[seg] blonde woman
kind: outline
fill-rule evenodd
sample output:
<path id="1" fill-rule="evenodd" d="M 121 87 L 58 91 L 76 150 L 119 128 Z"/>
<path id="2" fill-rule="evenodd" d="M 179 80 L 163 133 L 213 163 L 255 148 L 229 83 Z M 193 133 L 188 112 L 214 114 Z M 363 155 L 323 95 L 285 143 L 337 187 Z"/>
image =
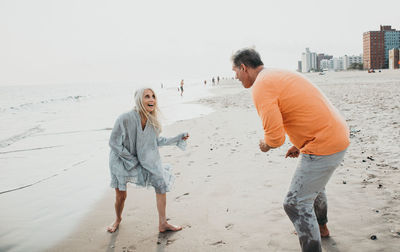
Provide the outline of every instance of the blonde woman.
<path id="1" fill-rule="evenodd" d="M 159 111 L 155 92 L 150 88 L 144 88 L 136 91 L 134 96 L 135 102 L 135 108 L 129 112 L 125 113 L 118 117 L 111 134 L 109 144 L 111 148 L 110 155 L 109 164 L 111 176 L 111 187 L 115 188 L 116 196 L 115 207 L 116 219 L 106 230 L 111 233 L 117 230 L 122 219 L 122 213 L 127 193 L 126 184 L 130 182 L 142 187 L 155 187 L 157 205 L 159 220 L 159 232 L 172 231 L 180 231 L 182 227 L 169 224 L 166 217 L 166 192 L 169 191 L 175 177 L 170 173 L 168 165 L 162 165 L 158 148 L 159 146 L 170 145 L 175 145 L 182 149 L 185 149 L 187 137 L 189 137 L 187 133 L 182 133 L 172 138 L 160 137 L 161 127 L 158 116 Z"/>

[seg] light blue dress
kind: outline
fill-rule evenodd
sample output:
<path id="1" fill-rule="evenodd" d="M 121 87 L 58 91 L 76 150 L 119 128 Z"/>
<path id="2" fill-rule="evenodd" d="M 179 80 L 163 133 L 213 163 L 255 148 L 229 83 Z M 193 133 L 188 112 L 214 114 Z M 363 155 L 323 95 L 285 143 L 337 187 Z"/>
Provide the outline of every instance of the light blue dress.
<path id="1" fill-rule="evenodd" d="M 171 138 L 159 137 L 153 126 L 148 119 L 144 130 L 142 129 L 140 115 L 133 109 L 132 111 L 120 115 L 116 121 L 110 137 L 109 145 L 111 149 L 110 152 L 109 165 L 111 176 L 111 182 L 110 187 L 117 188 L 121 191 L 126 191 L 126 184 L 130 182 L 142 187 L 154 186 L 156 193 L 165 193 L 169 191 L 174 181 L 174 177 L 170 170 L 170 165 L 162 165 L 158 147 L 166 145 L 175 145 L 184 150 L 187 142 L 181 139 L 188 133 L 183 133 Z"/>

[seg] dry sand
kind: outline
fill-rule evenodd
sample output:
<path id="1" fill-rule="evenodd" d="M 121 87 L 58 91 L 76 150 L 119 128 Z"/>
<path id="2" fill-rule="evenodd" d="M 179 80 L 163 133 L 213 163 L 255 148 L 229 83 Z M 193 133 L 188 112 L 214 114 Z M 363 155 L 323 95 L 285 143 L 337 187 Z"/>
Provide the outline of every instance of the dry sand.
<path id="1" fill-rule="evenodd" d="M 260 121 L 253 106 L 249 90 L 244 90 L 237 81 L 223 81 L 215 97 L 198 101 L 213 107 L 217 111 L 201 118 L 178 122 L 164 130 L 166 136 L 185 131 L 191 132 L 188 151 L 182 152 L 173 147 L 165 147 L 161 149 L 163 161 L 172 164 L 177 178 L 173 191 L 167 194 L 167 213 L 171 223 L 183 225 L 184 229 L 180 232 L 159 234 L 157 227 L 158 221 L 154 191 L 129 187 L 123 216 L 123 221 L 116 233 L 110 234 L 105 231 L 106 226 L 112 222 L 114 217 L 114 192 L 112 188 L 94 207 L 81 224 L 69 237 L 48 251 L 300 251 L 299 244 L 292 225 L 283 210 L 282 203 L 296 165 L 297 159 L 285 159 L 284 154 L 290 146 L 288 142 L 278 149 L 265 153 L 259 152 L 258 141 L 263 135 Z M 381 73 L 369 74 L 362 72 L 328 73 L 324 75 L 312 74 L 306 75 L 319 86 L 346 118 L 351 130 L 351 145 L 343 163 L 334 174 L 327 187 L 329 206 L 328 214 L 331 237 L 323 240 L 323 251 L 400 251 L 400 176 L 399 172 L 400 112 L 400 71 L 386 71 Z M 376 236 L 376 240 L 371 239 L 372 234 Z"/>

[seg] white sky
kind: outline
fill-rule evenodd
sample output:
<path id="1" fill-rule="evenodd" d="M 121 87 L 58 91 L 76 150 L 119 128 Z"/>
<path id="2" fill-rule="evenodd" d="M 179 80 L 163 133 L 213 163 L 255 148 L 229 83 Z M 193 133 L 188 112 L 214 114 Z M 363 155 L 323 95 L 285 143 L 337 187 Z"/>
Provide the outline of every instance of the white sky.
<path id="1" fill-rule="evenodd" d="M 357 54 L 362 53 L 362 32 L 379 29 L 379 25 L 390 25 L 400 31 L 400 0 L 365 1 L 352 0 L 334 0 L 330 1 L 316 0 L 289 1 L 217 0 L 180 1 L 176 0 L 153 1 L 149 0 L 109 0 L 0 0 L 0 85 L 19 84 L 99 82 L 134 82 L 188 79 L 205 79 L 214 76 L 232 76 L 230 57 L 234 51 L 247 46 L 255 46 L 260 53 L 266 66 L 296 70 L 297 63 L 306 47 L 315 52 L 321 52 L 337 56 Z"/>

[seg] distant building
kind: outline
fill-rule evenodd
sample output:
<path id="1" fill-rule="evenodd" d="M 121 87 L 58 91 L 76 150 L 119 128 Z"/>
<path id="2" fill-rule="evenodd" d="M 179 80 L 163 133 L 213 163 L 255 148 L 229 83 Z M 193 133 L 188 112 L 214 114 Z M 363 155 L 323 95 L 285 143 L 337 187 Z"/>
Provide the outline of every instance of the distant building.
<path id="1" fill-rule="evenodd" d="M 321 70 L 326 71 L 339 71 L 343 70 L 343 61 L 342 57 L 338 57 L 340 58 L 324 59 L 322 59 L 320 63 Z"/>
<path id="2" fill-rule="evenodd" d="M 318 70 L 322 70 L 324 69 L 321 65 L 321 61 L 325 59 L 328 60 L 333 58 L 334 57 L 330 55 L 326 55 L 323 53 L 321 53 L 317 55 L 317 68 Z"/>
<path id="3" fill-rule="evenodd" d="M 306 48 L 306 52 L 304 52 L 303 51 L 301 60 L 302 62 L 302 71 L 300 72 L 309 72 L 311 69 L 311 54 L 309 48 Z"/>
<path id="4" fill-rule="evenodd" d="M 311 52 L 311 70 L 314 71 L 318 70 L 317 65 L 317 53 L 313 52 Z"/>
<path id="5" fill-rule="evenodd" d="M 399 49 L 393 49 L 389 50 L 389 69 L 399 69 L 400 61 Z"/>
<path id="6" fill-rule="evenodd" d="M 372 68 L 377 69 L 384 68 L 388 68 L 389 62 L 389 50 L 400 47 L 400 31 L 391 28 L 391 26 L 384 26 L 380 25 L 380 31 L 371 31 L 363 33 L 363 59 L 364 69 L 370 69 Z"/>
<path id="7" fill-rule="evenodd" d="M 302 63 L 302 65 L 301 63 L 302 68 L 301 72 L 309 72 L 312 70 L 317 70 L 317 54 L 314 52 L 310 52 L 309 48 L 306 48 L 306 50 L 303 54 L 302 52 L 302 60 L 301 58 Z"/>
<path id="8" fill-rule="evenodd" d="M 333 63 L 333 70 L 336 71 L 340 71 L 344 69 L 343 65 L 343 61 L 342 57 L 338 57 L 340 58 L 334 58 L 332 59 Z"/>
<path id="9" fill-rule="evenodd" d="M 333 69 L 333 61 L 331 64 L 331 59 L 322 59 L 320 62 L 320 70 L 327 71 Z"/>
<path id="10" fill-rule="evenodd" d="M 343 69 L 346 70 L 350 67 L 351 64 L 355 63 L 362 64 L 363 62 L 363 56 L 361 55 L 357 55 L 359 56 L 354 55 L 350 56 L 344 55 L 342 59 L 343 59 Z"/>
<path id="11" fill-rule="evenodd" d="M 298 72 L 302 72 L 302 61 L 300 61 L 302 60 L 298 61 L 298 66 L 297 70 Z"/>
<path id="12" fill-rule="evenodd" d="M 389 67 L 389 51 L 396 48 L 400 48 L 400 31 L 395 31 L 397 30 L 391 29 L 393 30 L 385 31 L 384 35 L 385 63 L 385 68 Z"/>
<path id="13" fill-rule="evenodd" d="M 310 51 L 309 48 L 306 48 L 306 51 L 302 53 L 302 60 L 298 62 L 298 71 L 302 72 L 319 71 L 339 71 L 346 70 L 353 63 L 358 63 L 363 64 L 363 58 L 362 54 L 358 55 L 347 56 L 347 55 L 335 59 L 332 55 L 328 55 L 321 53 L 318 54 Z"/>
<path id="14" fill-rule="evenodd" d="M 368 31 L 370 32 L 365 32 L 363 35 L 363 55 L 364 57 L 363 61 L 364 69 L 370 69 L 372 68 L 377 69 L 384 68 L 384 33 L 380 31 Z"/>
<path id="15" fill-rule="evenodd" d="M 354 63 L 362 63 L 362 57 L 360 56 L 348 56 L 344 55 L 346 56 L 336 58 L 338 57 L 327 59 L 322 59 L 320 63 L 320 69 L 324 71 L 338 71 L 347 70 L 348 67 L 345 66 L 345 64 L 350 64 L 345 62 L 351 62 L 348 60 L 351 59 L 353 64 Z"/>

